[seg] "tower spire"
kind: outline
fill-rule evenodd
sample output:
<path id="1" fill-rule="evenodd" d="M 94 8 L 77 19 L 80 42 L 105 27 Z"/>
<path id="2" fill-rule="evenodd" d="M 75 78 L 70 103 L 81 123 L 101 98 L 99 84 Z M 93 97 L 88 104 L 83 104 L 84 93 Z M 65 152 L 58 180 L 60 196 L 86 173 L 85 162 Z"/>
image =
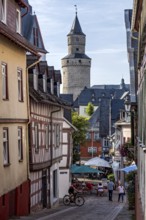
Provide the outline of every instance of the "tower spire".
<path id="1" fill-rule="evenodd" d="M 74 5 L 75 9 L 75 13 L 77 16 L 77 5 Z"/>

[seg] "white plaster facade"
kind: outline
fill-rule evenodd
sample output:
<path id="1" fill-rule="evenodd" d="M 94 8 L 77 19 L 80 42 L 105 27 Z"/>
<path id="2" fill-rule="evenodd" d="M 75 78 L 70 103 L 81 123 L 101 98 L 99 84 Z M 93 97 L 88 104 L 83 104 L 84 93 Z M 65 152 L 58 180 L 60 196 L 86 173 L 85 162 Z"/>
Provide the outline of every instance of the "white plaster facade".
<path id="1" fill-rule="evenodd" d="M 69 193 L 68 192 L 68 189 L 71 183 L 71 177 L 70 168 L 72 161 L 72 152 L 73 148 L 72 137 L 72 132 L 77 129 L 70 123 L 70 122 L 65 119 L 64 118 L 63 125 L 63 134 L 62 155 L 62 159 L 59 164 L 59 198 L 63 198 L 65 194 Z"/>

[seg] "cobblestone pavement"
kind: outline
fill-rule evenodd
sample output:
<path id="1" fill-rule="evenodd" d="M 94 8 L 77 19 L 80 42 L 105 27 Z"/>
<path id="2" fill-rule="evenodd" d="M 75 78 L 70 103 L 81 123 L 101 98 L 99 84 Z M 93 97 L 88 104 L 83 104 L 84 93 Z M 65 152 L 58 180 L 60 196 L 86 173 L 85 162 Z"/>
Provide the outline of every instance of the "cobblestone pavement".
<path id="1" fill-rule="evenodd" d="M 107 196 L 101 197 L 97 197 L 95 194 L 91 195 L 86 195 L 85 198 L 85 203 L 82 207 L 78 207 L 73 204 L 69 206 L 64 206 L 62 202 L 61 201 L 58 207 L 50 209 L 45 209 L 39 212 L 26 217 L 21 217 L 17 219 L 22 220 L 72 220 L 77 220 L 75 219 L 84 220 L 131 220 L 135 220 L 132 218 L 133 212 L 128 210 L 127 206 L 126 197 L 124 203 L 119 203 L 117 202 L 118 196 L 116 191 L 114 191 L 113 200 L 113 202 L 109 201 Z"/>

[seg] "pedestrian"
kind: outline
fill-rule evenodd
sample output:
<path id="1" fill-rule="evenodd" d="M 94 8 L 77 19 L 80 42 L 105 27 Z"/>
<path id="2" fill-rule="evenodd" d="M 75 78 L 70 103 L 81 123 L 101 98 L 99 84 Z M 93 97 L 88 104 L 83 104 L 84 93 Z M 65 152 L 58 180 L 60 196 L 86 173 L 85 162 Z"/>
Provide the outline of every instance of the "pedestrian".
<path id="1" fill-rule="evenodd" d="M 111 179 L 108 183 L 107 187 L 108 189 L 109 197 L 109 201 L 112 201 L 113 192 L 114 188 L 114 184 L 112 180 Z"/>
<path id="2" fill-rule="evenodd" d="M 121 184 L 119 184 L 118 189 L 118 202 L 120 202 L 120 198 L 122 199 L 122 203 L 124 199 L 125 190 L 123 185 Z"/>
<path id="3" fill-rule="evenodd" d="M 103 196 L 104 191 L 103 186 L 104 185 L 100 182 L 97 187 L 97 195 L 102 196 Z"/>

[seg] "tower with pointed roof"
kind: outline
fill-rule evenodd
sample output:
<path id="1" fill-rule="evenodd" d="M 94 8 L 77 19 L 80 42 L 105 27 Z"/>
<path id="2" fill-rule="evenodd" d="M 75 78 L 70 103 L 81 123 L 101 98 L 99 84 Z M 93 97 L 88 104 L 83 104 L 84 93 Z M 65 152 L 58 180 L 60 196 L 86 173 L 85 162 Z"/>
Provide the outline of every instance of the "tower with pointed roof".
<path id="1" fill-rule="evenodd" d="M 85 53 L 86 35 L 83 33 L 78 19 L 77 12 L 76 13 L 75 18 L 70 31 L 68 35 L 67 34 L 68 42 L 68 55 L 63 58 L 62 58 L 61 62 L 62 62 L 63 82 L 63 93 L 66 94 L 73 94 L 73 99 L 75 100 L 78 96 L 85 86 L 90 88 L 90 76 L 91 58 L 88 57 Z"/>

